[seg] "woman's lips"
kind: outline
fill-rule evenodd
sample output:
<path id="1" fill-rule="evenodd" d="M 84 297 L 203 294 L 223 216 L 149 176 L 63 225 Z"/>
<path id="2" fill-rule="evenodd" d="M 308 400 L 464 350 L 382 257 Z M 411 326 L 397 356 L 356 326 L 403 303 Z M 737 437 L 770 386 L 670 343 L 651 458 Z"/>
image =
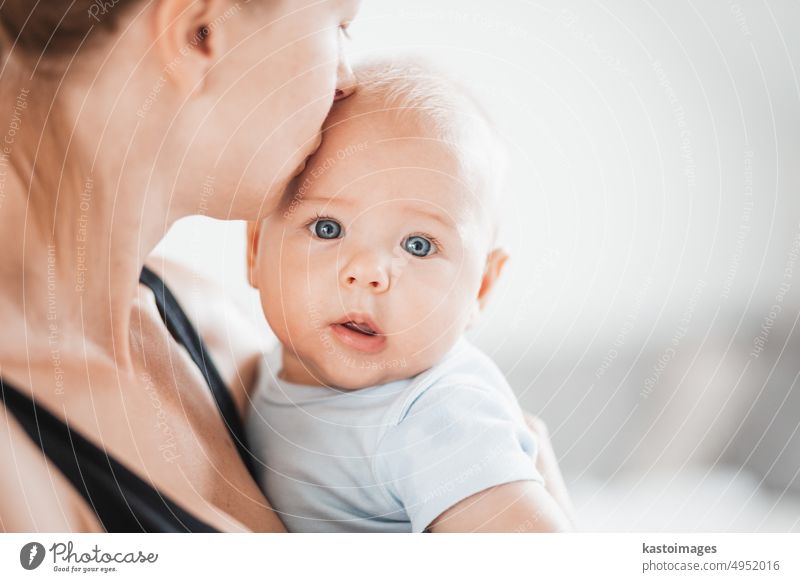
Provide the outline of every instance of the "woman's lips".
<path id="1" fill-rule="evenodd" d="M 386 345 L 387 339 L 385 335 L 363 333 L 352 328 L 356 326 L 348 326 L 344 323 L 336 323 L 331 325 L 332 332 L 342 343 L 359 351 L 367 353 L 376 353 L 381 351 Z"/>

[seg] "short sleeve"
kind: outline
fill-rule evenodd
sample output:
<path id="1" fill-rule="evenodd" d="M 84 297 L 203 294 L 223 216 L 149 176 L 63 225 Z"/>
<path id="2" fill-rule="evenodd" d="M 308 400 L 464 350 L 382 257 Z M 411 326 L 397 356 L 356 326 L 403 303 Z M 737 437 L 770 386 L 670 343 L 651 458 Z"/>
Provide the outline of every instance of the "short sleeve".
<path id="1" fill-rule="evenodd" d="M 533 435 L 524 423 L 518 404 L 491 387 L 453 385 L 431 387 L 416 399 L 401 419 L 387 430 L 379 444 L 374 462 L 375 477 L 394 503 L 400 505 L 408 516 L 414 532 L 421 532 L 442 513 L 465 498 L 491 487 L 516 481 L 529 480 L 544 482 L 535 467 L 536 445 Z"/>

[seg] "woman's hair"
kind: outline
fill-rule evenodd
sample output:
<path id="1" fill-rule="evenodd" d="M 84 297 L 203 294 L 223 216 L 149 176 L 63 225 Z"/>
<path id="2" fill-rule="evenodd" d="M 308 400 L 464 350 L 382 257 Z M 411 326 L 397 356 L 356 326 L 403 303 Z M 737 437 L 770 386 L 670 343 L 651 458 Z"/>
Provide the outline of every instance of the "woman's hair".
<path id="1" fill-rule="evenodd" d="M 38 59 L 51 61 L 56 58 L 74 54 L 79 47 L 102 33 L 114 29 L 124 12 L 140 0 L 4 0 L 0 5 L 0 22 L 6 41 L 10 40 L 14 48 Z"/>
<path id="2" fill-rule="evenodd" d="M 13 168 L 28 192 L 17 193 L 3 192 L 3 196 L 16 194 L 26 196 L 34 218 L 66 220 L 74 211 L 70 206 L 74 196 L 57 196 L 59 190 L 77 194 L 82 191 L 88 177 L 82 175 L 75 143 L 70 146 L 72 129 L 67 122 L 59 93 L 67 71 L 79 53 L 90 48 L 115 31 L 127 11 L 140 4 L 142 0 L 0 0 L 0 138 L 4 146 L 0 162 Z M 53 208 L 53 200 L 59 200 L 59 208 Z M 50 223 L 37 225 L 43 228 L 52 227 Z"/>

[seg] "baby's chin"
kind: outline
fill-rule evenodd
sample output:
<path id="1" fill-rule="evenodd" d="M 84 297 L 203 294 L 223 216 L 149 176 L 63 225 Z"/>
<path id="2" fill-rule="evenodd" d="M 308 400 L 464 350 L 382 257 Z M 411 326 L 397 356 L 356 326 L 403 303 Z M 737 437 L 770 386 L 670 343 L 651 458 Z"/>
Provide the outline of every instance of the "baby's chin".
<path id="1" fill-rule="evenodd" d="M 327 365 L 321 379 L 327 386 L 342 390 L 358 390 L 372 387 L 415 376 L 425 370 L 412 367 L 410 362 L 404 357 L 376 359 L 354 359 L 346 363 L 342 362 L 334 365 Z"/>

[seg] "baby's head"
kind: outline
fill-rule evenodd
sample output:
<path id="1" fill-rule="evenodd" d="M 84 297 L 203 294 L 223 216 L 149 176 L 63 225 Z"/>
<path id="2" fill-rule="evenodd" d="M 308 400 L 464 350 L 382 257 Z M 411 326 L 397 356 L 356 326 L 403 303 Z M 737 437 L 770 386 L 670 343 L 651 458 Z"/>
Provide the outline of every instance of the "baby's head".
<path id="1" fill-rule="evenodd" d="M 436 71 L 408 63 L 373 63 L 358 68 L 359 87 L 354 95 L 338 103 L 326 123 L 322 145 L 286 193 L 281 208 L 259 224 L 248 225 L 250 283 L 259 290 L 266 319 L 284 347 L 283 378 L 291 382 L 356 389 L 409 377 L 428 369 L 447 353 L 478 315 L 508 256 L 495 246 L 495 202 L 499 192 L 502 159 L 493 130 L 479 106 Z"/>

